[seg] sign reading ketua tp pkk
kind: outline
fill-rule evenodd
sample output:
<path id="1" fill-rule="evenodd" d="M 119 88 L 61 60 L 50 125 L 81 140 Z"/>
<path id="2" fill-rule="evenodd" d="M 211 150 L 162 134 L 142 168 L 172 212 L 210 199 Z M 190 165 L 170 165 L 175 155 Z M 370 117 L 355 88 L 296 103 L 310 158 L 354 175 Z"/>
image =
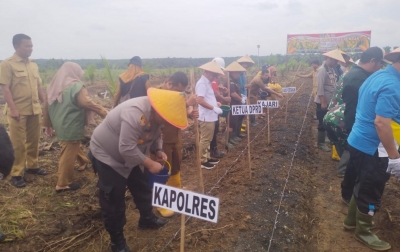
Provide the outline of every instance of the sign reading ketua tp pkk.
<path id="1" fill-rule="evenodd" d="M 257 104 L 262 106 L 264 108 L 279 108 L 279 102 L 276 100 L 259 100 L 258 99 Z"/>
<path id="2" fill-rule="evenodd" d="M 296 93 L 296 87 L 285 87 L 283 88 L 282 89 L 282 93 Z"/>
<path id="3" fill-rule="evenodd" d="M 154 206 L 172 210 L 172 211 L 197 218 L 212 222 L 217 223 L 219 207 L 219 199 L 217 198 L 184 190 L 160 184 L 154 183 L 153 191 L 152 204 Z"/>
<path id="4" fill-rule="evenodd" d="M 255 105 L 255 104 L 253 105 L 232 105 L 232 115 L 246 115 L 261 114 L 263 113 L 262 108 L 260 105 Z"/>

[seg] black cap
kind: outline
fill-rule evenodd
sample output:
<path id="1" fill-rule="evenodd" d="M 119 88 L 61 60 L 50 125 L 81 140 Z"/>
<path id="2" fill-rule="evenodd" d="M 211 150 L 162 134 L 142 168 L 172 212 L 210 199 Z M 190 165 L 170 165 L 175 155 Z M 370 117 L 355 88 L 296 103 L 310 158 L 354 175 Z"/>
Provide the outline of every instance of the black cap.
<path id="1" fill-rule="evenodd" d="M 270 66 L 269 64 L 264 64 L 266 65 L 262 65 L 261 70 L 261 71 L 265 72 L 263 71 L 267 71 Z"/>
<path id="2" fill-rule="evenodd" d="M 382 61 L 384 64 L 385 62 L 383 61 L 384 57 L 385 53 L 383 49 L 378 47 L 371 47 L 369 48 L 361 54 L 360 61 L 362 63 L 367 63 L 371 61 L 371 59 L 375 59 L 377 61 Z"/>
<path id="3" fill-rule="evenodd" d="M 142 61 L 140 57 L 138 56 L 133 56 L 135 57 L 131 58 L 129 64 L 133 64 L 138 66 L 142 66 Z"/>

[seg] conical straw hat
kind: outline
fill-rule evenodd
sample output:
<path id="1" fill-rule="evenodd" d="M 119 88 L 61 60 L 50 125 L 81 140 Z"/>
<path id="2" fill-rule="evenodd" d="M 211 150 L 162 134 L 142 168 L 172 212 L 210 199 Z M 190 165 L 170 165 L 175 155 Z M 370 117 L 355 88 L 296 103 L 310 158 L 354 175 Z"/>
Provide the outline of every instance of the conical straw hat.
<path id="1" fill-rule="evenodd" d="M 225 71 L 232 72 L 246 72 L 246 69 L 240 65 L 237 61 L 233 61 L 235 62 L 232 62 L 229 66 L 225 68 Z"/>
<path id="2" fill-rule="evenodd" d="M 341 50 L 340 51 L 343 57 L 347 64 L 348 63 L 351 62 L 349 63 L 354 63 L 354 62 L 350 56 L 345 52 Z"/>
<path id="3" fill-rule="evenodd" d="M 400 56 L 400 48 L 398 48 L 389 53 L 384 56 L 384 60 L 385 59 L 388 61 L 393 62 L 397 60 Z"/>
<path id="4" fill-rule="evenodd" d="M 166 121 L 172 125 L 178 128 L 183 129 L 188 126 L 187 114 L 186 109 L 186 104 L 184 94 L 180 92 L 160 89 L 156 88 L 148 88 L 147 93 L 148 97 L 152 106 L 159 115 Z"/>
<path id="5" fill-rule="evenodd" d="M 238 63 L 249 63 L 253 65 L 255 64 L 253 60 L 247 55 L 246 55 L 242 57 L 237 60 Z"/>
<path id="6" fill-rule="evenodd" d="M 200 69 L 211 72 L 216 73 L 221 75 L 225 75 L 224 74 L 217 62 L 214 60 L 212 61 L 211 61 L 199 67 Z"/>
<path id="7" fill-rule="evenodd" d="M 339 61 L 343 63 L 346 63 L 345 59 L 344 59 L 340 50 L 336 49 L 335 50 L 329 51 L 323 54 L 325 56 Z"/>

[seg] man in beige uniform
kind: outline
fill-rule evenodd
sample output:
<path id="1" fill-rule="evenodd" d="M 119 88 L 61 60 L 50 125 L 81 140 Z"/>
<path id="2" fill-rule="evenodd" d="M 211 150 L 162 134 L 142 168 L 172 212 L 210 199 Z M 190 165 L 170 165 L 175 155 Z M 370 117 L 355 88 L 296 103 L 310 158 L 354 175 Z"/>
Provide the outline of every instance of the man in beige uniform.
<path id="1" fill-rule="evenodd" d="M 11 57 L 5 60 L 0 63 L 0 83 L 4 97 L 7 103 L 5 110 L 9 126 L 11 142 L 15 151 L 15 161 L 11 173 L 12 185 L 19 188 L 27 186 L 23 178 L 25 168 L 27 173 L 42 175 L 46 175 L 46 170 L 38 168 L 38 150 L 40 134 L 40 116 L 42 111 L 39 100 L 44 103 L 45 99 L 37 64 L 29 59 L 32 52 L 32 42 L 29 36 L 22 34 L 18 34 L 13 37 L 13 45 L 15 49 L 15 54 Z"/>
<path id="2" fill-rule="evenodd" d="M 249 91 L 249 98 L 250 104 L 257 104 L 257 98 L 258 100 L 260 94 L 260 90 L 267 92 L 271 95 L 273 94 L 277 97 L 281 98 L 284 96 L 283 95 L 275 91 L 267 86 L 268 83 L 270 79 L 269 72 L 267 69 L 263 69 L 263 70 L 260 75 L 256 75 L 251 81 L 250 83 L 245 86 Z M 252 127 L 253 126 L 257 126 L 257 124 L 255 120 L 255 115 L 250 115 L 250 119 Z"/>
<path id="3" fill-rule="evenodd" d="M 182 187 L 181 182 L 181 176 L 180 176 L 182 157 L 182 142 L 181 129 L 174 126 L 174 125 L 167 123 L 162 129 L 163 150 L 167 156 L 168 160 L 171 165 L 171 175 L 167 181 L 167 185 L 175 187 L 180 188 Z M 181 72 L 177 72 L 170 76 L 167 82 L 164 83 L 159 86 L 160 89 L 175 91 L 179 92 L 183 92 L 187 89 L 188 83 L 188 79 L 185 73 Z M 162 217 L 172 217 L 174 214 L 174 212 L 170 210 L 162 208 L 157 208 Z M 187 110 L 187 116 L 193 119 L 198 118 L 199 114 L 197 110 Z M 194 105 L 196 96 L 192 95 L 187 99 L 186 104 L 187 107 Z"/>

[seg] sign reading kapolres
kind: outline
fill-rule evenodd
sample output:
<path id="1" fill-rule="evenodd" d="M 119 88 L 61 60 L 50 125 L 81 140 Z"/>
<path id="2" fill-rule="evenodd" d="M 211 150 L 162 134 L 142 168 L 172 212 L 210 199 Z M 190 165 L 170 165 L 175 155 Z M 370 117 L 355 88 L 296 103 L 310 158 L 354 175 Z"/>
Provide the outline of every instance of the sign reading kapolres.
<path id="1" fill-rule="evenodd" d="M 329 51 L 338 48 L 346 52 L 360 52 L 365 50 L 370 47 L 371 31 L 361 31 L 357 32 L 336 33 L 314 34 L 297 34 L 287 35 L 287 54 L 317 53 Z"/>

